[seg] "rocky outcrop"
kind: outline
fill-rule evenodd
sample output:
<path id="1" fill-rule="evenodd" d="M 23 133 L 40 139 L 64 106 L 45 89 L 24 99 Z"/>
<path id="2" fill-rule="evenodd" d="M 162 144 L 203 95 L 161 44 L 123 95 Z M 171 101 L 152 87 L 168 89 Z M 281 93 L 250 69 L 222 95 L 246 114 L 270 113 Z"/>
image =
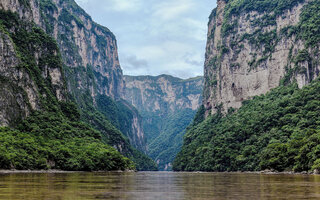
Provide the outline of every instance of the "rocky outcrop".
<path id="1" fill-rule="evenodd" d="M 171 170 L 172 166 L 171 164 L 176 154 L 182 145 L 182 139 L 186 128 L 192 121 L 194 116 L 202 101 L 203 77 L 198 77 L 185 80 L 167 75 L 161 75 L 156 77 L 152 76 L 125 76 L 126 87 L 125 94 L 125 99 L 137 108 L 143 119 L 143 126 L 148 145 L 147 154 L 157 162 L 160 170 Z"/>
<path id="2" fill-rule="evenodd" d="M 244 100 L 247 100 L 254 96 L 264 94 L 281 84 L 285 84 L 296 80 L 300 88 L 314 80 L 319 74 L 320 66 L 318 60 L 319 56 L 316 50 L 304 40 L 300 30 L 302 31 L 301 13 L 307 4 L 313 1 L 301 0 L 296 0 L 286 4 L 281 4 L 281 1 L 274 1 L 273 4 L 269 3 L 263 9 L 264 2 L 254 2 L 243 6 L 244 2 L 238 2 L 222 0 L 218 0 L 218 6 L 212 12 L 208 26 L 208 37 L 206 51 L 205 74 L 204 104 L 208 114 L 213 114 L 220 110 L 225 113 L 231 108 L 240 108 Z"/>

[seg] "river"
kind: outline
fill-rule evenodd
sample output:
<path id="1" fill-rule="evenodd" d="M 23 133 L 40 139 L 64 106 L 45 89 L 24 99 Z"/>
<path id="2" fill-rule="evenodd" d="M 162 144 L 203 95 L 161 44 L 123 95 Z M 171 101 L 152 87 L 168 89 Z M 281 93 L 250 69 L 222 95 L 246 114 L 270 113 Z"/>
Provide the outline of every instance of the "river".
<path id="1" fill-rule="evenodd" d="M 133 173 L 112 172 L 108 173 L 24 173 L 0 174 L 0 200 L 80 200 L 87 199 L 144 200 L 207 200 L 244 199 L 242 200 L 275 199 L 320 199 L 320 176 L 314 175 L 277 175 L 234 173 L 185 173 L 163 172 L 143 172 Z"/>

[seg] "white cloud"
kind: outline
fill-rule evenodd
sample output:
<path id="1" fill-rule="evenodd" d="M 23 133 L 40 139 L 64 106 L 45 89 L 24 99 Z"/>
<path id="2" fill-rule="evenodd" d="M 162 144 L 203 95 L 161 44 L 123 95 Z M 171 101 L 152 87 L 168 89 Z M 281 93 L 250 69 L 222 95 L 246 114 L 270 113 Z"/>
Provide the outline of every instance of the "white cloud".
<path id="1" fill-rule="evenodd" d="M 154 14 L 152 14 L 156 17 L 160 17 L 163 20 L 172 20 L 176 19 L 181 15 L 186 13 L 191 10 L 194 6 L 194 2 L 190 0 L 176 0 L 174 1 L 164 1 L 161 3 L 157 4 L 154 6 L 153 7 Z"/>
<path id="2" fill-rule="evenodd" d="M 140 7 L 142 2 L 139 0 L 110 0 L 112 3 L 112 9 L 115 11 L 121 12 L 122 11 L 130 12 L 138 10 Z"/>
<path id="3" fill-rule="evenodd" d="M 203 68 L 207 30 L 207 26 L 208 18 L 215 5 L 215 0 L 139 0 L 76 0 L 97 22 L 107 27 L 116 35 L 118 43 L 120 61 L 124 74 L 135 75 L 157 75 L 165 73 L 184 78 L 195 76 L 203 74 Z"/>
<path id="4" fill-rule="evenodd" d="M 102 9 L 106 11 L 119 12 L 132 12 L 136 11 L 140 9 L 142 5 L 142 0 L 76 0 L 77 3 L 84 7 L 89 7 L 92 9 Z"/>

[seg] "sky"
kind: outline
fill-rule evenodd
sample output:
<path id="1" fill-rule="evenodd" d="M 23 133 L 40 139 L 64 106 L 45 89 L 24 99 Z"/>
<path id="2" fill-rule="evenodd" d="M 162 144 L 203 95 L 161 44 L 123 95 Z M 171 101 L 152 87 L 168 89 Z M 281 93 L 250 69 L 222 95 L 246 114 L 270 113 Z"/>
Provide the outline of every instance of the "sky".
<path id="1" fill-rule="evenodd" d="M 115 35 L 117 39 L 120 63 L 125 75 L 153 75 L 168 74 L 182 78 L 188 78 L 200 75 L 203 75 L 203 70 L 206 40 L 207 38 L 207 28 L 208 18 L 213 8 L 216 8 L 216 0 L 76 0 L 77 3 L 98 23 L 109 28 Z"/>

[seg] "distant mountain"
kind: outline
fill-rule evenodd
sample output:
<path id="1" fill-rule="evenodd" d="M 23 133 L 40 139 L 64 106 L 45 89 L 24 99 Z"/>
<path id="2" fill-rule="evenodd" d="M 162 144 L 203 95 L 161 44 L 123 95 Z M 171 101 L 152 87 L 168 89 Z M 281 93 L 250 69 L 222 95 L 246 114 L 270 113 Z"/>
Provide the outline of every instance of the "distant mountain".
<path id="1" fill-rule="evenodd" d="M 125 91 L 125 99 L 130 103 L 135 106 L 140 113 L 143 119 L 143 127 L 147 139 L 148 151 L 148 155 L 158 163 L 160 170 L 171 170 L 171 164 L 175 156 L 180 149 L 185 131 L 186 127 L 191 123 L 197 110 L 202 102 L 203 77 L 197 77 L 185 80 L 167 75 L 162 75 L 158 76 L 124 76 L 126 88 Z"/>

